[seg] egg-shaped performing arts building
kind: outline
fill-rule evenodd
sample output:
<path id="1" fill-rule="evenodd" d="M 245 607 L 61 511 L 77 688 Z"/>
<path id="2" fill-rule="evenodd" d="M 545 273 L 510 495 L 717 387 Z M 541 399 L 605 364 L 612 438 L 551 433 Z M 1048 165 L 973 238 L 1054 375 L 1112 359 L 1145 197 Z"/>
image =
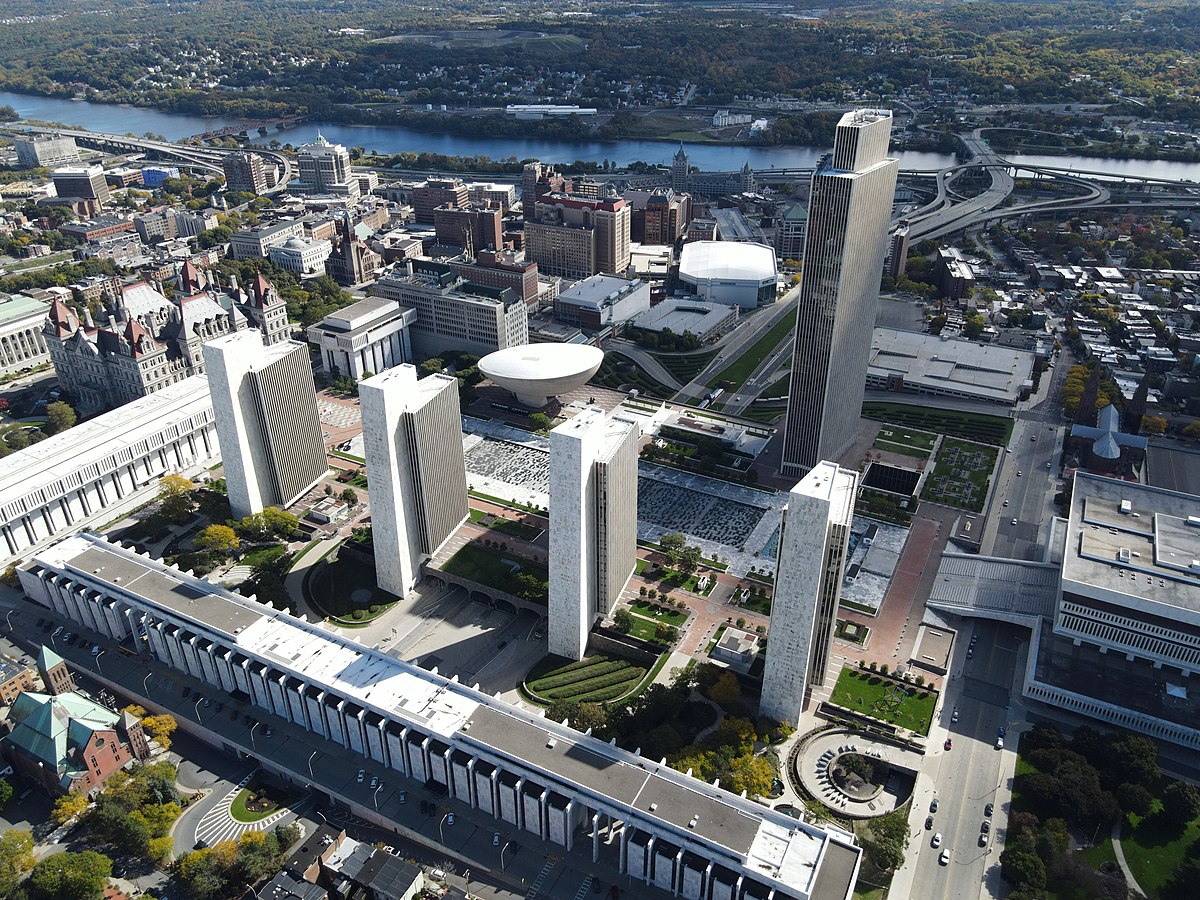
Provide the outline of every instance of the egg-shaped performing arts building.
<path id="1" fill-rule="evenodd" d="M 605 354 L 598 348 L 586 345 L 541 343 L 516 346 L 494 352 L 481 359 L 478 364 L 479 370 L 495 384 L 512 392 L 519 402 L 531 408 L 541 408 L 557 396 L 582 387 L 598 370 Z"/>

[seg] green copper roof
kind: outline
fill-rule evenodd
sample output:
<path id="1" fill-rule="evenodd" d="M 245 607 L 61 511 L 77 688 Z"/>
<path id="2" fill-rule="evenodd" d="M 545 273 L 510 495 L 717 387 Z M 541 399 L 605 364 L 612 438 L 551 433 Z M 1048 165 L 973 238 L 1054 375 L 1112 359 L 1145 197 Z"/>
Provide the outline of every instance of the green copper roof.
<path id="1" fill-rule="evenodd" d="M 29 756 L 60 772 L 76 767 L 74 762 L 68 759 L 68 751 L 71 746 L 85 748 L 96 731 L 111 730 L 120 717 L 119 713 L 108 709 L 74 692 L 54 696 L 37 692 L 27 691 L 18 695 L 8 717 L 16 725 L 6 740 Z"/>
<path id="2" fill-rule="evenodd" d="M 15 320 L 32 315 L 49 315 L 49 304 L 43 301 L 23 295 L 10 295 L 0 291 L 0 324 Z"/>

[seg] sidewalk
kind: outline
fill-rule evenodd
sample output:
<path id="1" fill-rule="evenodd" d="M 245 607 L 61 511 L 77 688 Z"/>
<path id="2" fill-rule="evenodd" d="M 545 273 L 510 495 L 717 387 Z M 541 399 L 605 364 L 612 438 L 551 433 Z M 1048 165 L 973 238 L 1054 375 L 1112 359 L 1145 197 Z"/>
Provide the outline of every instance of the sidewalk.
<path id="1" fill-rule="evenodd" d="M 606 885 L 618 885 L 625 900 L 661 900 L 669 895 L 617 873 L 617 847 L 600 836 L 600 863 L 592 863 L 592 840 L 585 832 L 575 832 L 573 849 L 567 849 L 450 798 L 427 791 L 422 784 L 404 778 L 399 772 L 251 705 L 222 694 L 223 711 L 202 707 L 197 698 L 216 689 L 174 669 L 165 669 L 148 657 L 129 657 L 122 654 L 105 654 L 102 671 L 85 647 L 61 646 L 61 653 L 73 669 L 146 708 L 172 713 L 182 731 L 221 751 L 256 761 L 264 770 L 302 790 L 327 797 L 359 818 L 411 841 L 428 851 L 469 870 L 480 880 L 525 893 L 550 864 L 552 877 L 543 882 L 541 897 L 574 897 L 589 875 Z M 24 617 L 13 636 L 34 634 L 27 621 L 31 612 L 60 622 L 53 612 L 23 602 L 12 615 Z M 266 738 L 260 730 L 256 742 L 242 716 L 273 726 L 274 737 Z M 355 779 L 359 767 L 380 779 L 376 791 Z M 454 812 L 458 824 L 446 825 L 445 813 Z M 433 813 L 421 811 L 421 799 L 433 804 Z M 31 653 L 37 650 L 31 639 L 21 639 Z M 501 835 L 502 845 L 493 845 L 493 834 Z M 186 686 L 193 694 L 186 700 L 181 693 Z M 86 633 L 76 622 L 70 626 Z"/>

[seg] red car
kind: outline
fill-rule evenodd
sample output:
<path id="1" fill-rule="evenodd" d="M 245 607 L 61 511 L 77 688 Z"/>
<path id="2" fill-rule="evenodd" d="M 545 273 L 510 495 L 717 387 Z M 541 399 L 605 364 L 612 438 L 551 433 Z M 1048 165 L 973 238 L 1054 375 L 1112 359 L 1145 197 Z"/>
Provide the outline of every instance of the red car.
<path id="1" fill-rule="evenodd" d="M 949 738 L 947 738 L 944 744 L 944 750 L 949 751 L 952 749 L 952 740 Z"/>

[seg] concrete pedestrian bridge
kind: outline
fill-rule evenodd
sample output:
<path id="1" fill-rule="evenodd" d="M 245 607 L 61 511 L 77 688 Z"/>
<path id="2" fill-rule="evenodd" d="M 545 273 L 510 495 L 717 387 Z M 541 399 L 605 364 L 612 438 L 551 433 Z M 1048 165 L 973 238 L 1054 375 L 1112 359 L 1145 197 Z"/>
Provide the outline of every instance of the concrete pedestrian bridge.
<path id="1" fill-rule="evenodd" d="M 793 758 L 793 776 L 810 795 L 837 813 L 852 818 L 870 818 L 884 815 L 895 810 L 906 801 L 911 794 L 923 757 L 921 753 L 852 729 L 836 728 L 821 732 L 807 739 Z M 845 771 L 840 764 L 855 755 L 863 757 L 878 768 L 880 763 L 886 764 L 880 783 L 866 783 L 855 777 L 842 777 Z"/>

